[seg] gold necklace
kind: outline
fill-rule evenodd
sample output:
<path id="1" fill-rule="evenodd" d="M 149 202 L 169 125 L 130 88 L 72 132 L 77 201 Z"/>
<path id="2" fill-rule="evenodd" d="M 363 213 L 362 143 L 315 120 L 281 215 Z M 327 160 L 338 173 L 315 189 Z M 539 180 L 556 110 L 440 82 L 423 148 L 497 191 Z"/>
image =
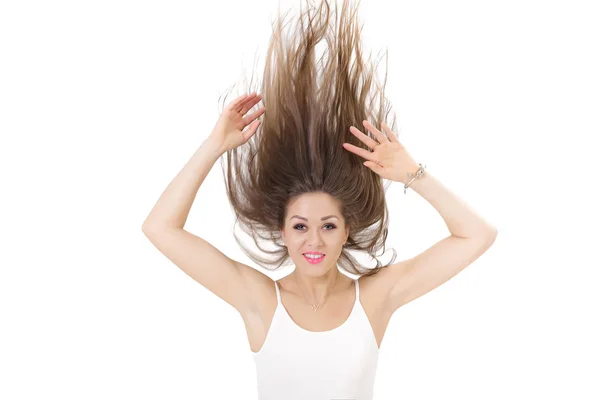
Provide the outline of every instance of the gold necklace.
<path id="1" fill-rule="evenodd" d="M 300 289 L 301 292 L 301 293 L 310 307 L 312 308 L 314 312 L 316 312 L 321 308 L 323 307 L 326 302 L 328 298 L 327 296 L 326 298 L 322 305 L 317 304 L 315 305 L 311 305 L 306 298 Z M 334 281 L 334 285 L 332 287 L 332 291 L 337 281 L 337 277 L 339 274 L 339 272 L 338 272 Z M 297 277 L 296 275 L 296 280 L 299 290 L 300 288 L 300 285 L 298 285 Z"/>

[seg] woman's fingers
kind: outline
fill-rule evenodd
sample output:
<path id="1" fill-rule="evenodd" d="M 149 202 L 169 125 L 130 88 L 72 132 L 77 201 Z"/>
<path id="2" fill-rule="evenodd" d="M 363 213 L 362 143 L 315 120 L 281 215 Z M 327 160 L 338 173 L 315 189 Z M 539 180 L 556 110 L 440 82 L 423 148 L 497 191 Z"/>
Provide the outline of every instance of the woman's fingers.
<path id="1" fill-rule="evenodd" d="M 246 130 L 243 134 L 243 140 L 245 144 L 253 135 L 254 135 L 258 128 L 261 122 L 260 120 L 255 120 Z"/>
<path id="2" fill-rule="evenodd" d="M 250 101 L 256 97 L 256 92 L 252 92 L 240 96 L 232 101 L 229 105 L 228 108 L 231 110 L 239 113 L 247 102 Z"/>
<path id="3" fill-rule="evenodd" d="M 390 142 L 394 142 L 399 143 L 399 141 L 395 134 L 385 122 L 382 122 L 382 128 Z"/>
<path id="4" fill-rule="evenodd" d="M 367 130 L 374 134 L 374 136 L 378 139 L 380 143 L 383 143 L 389 140 L 385 134 L 380 131 L 374 126 L 370 123 L 364 119 L 363 124 Z"/>
<path id="5" fill-rule="evenodd" d="M 376 163 L 378 163 L 378 161 L 375 157 L 372 152 L 353 145 L 348 143 L 343 143 L 344 148 L 351 152 L 356 154 L 366 159 L 367 160 L 372 161 Z"/>
<path id="6" fill-rule="evenodd" d="M 241 105 L 241 109 L 238 111 L 242 116 L 244 115 L 262 99 L 262 95 L 261 94 L 257 94 L 253 91 L 245 100 Z"/>
<path id="7" fill-rule="evenodd" d="M 248 95 L 249 94 L 244 94 L 235 99 L 230 103 L 228 107 L 232 110 L 238 110 L 240 105 L 247 99 Z"/>
<path id="8" fill-rule="evenodd" d="M 362 142 L 372 149 L 378 145 L 379 143 L 366 135 L 356 128 L 352 126 L 350 128 L 351 133 L 352 133 Z"/>
<path id="9" fill-rule="evenodd" d="M 248 116 L 243 118 L 243 121 L 242 119 L 244 126 L 245 126 L 251 123 L 256 119 L 262 115 L 265 111 L 266 109 L 263 107 Z"/>

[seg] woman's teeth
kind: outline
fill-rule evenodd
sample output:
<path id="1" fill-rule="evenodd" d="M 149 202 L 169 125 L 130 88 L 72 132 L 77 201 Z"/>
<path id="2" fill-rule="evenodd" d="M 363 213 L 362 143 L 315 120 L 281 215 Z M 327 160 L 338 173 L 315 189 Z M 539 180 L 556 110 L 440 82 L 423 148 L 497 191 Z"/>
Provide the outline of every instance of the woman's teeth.
<path id="1" fill-rule="evenodd" d="M 320 255 L 318 256 L 305 254 L 304 256 L 307 261 L 312 264 L 316 264 L 319 263 L 323 260 L 325 255 Z"/>

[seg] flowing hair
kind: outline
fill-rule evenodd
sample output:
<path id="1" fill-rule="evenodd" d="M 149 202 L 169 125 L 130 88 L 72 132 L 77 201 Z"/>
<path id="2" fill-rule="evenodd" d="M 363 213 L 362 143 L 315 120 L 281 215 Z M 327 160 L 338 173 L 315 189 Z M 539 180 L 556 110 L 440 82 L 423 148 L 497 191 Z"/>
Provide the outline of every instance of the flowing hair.
<path id="1" fill-rule="evenodd" d="M 227 168 L 221 163 L 229 200 L 242 230 L 252 237 L 260 253 L 252 252 L 234 233 L 235 238 L 244 253 L 262 267 L 270 270 L 277 269 L 291 259 L 281 236 L 290 199 L 305 193 L 327 193 L 337 201 L 342 215 L 350 231 L 337 263 L 344 270 L 357 275 L 373 275 L 394 262 L 396 254 L 385 267 L 374 255 L 385 245 L 388 231 L 388 211 L 384 196 L 390 181 L 384 185 L 381 177 L 364 165 L 361 157 L 344 149 L 341 144 L 347 142 L 369 151 L 368 147 L 356 138 L 349 130 L 350 126 L 362 127 L 362 120 L 386 122 L 390 109 L 384 91 L 375 78 L 373 65 L 361 60 L 360 31 L 356 21 L 357 7 L 349 9 L 348 0 L 344 0 L 339 25 L 337 3 L 335 9 L 335 26 L 330 26 L 330 6 L 327 0 L 321 0 L 320 7 L 312 7 L 308 1 L 308 9 L 301 13 L 288 40 L 284 39 L 283 20 L 278 16 L 269 44 L 261 87 L 255 91 L 262 94 L 265 112 L 257 132 L 243 145 L 226 152 Z M 374 268 L 361 267 L 350 250 L 368 253 L 377 262 Z M 324 38 L 328 50 L 316 61 L 315 48 Z M 258 239 L 274 244 L 274 250 L 262 247 Z M 395 131 L 395 117 L 389 128 Z M 377 107 L 372 100 L 377 98 L 381 101 Z M 368 137 L 378 140 L 367 130 Z M 355 62 L 350 64 L 355 51 Z"/>

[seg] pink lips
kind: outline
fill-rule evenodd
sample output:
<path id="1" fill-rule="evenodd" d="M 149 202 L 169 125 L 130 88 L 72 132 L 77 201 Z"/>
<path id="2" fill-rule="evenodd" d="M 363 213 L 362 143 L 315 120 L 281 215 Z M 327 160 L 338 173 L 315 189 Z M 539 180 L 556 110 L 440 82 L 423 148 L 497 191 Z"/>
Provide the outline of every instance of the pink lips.
<path id="1" fill-rule="evenodd" d="M 312 264 L 318 264 L 323 261 L 323 260 L 325 257 L 325 255 L 320 256 L 322 257 L 316 259 L 312 258 L 306 257 L 306 255 L 303 255 L 308 262 Z M 309 253 L 307 254 L 312 254 L 310 253 Z"/>

